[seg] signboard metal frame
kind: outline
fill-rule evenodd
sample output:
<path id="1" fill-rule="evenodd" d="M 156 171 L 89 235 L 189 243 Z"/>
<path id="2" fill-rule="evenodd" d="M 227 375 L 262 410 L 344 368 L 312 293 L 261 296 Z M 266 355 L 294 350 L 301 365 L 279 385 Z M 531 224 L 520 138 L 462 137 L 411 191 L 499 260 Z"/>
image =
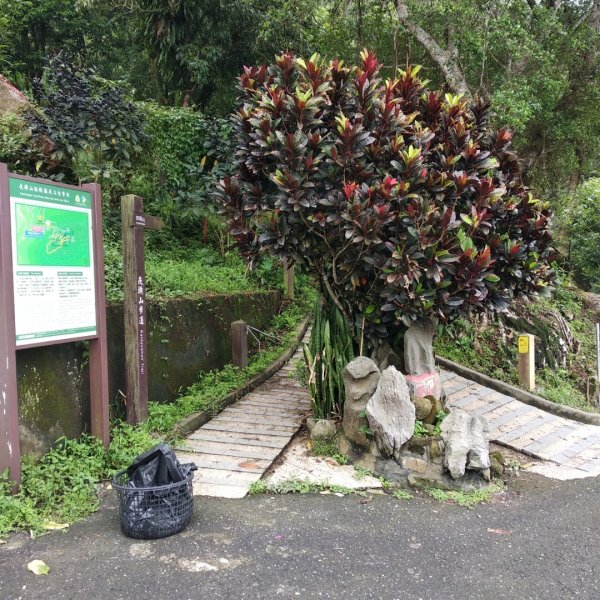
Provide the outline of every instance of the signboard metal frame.
<path id="1" fill-rule="evenodd" d="M 60 184 L 54 181 L 9 173 L 6 165 L 0 162 L 0 473 L 8 467 L 11 480 L 20 483 L 20 453 L 16 361 L 16 350 L 87 340 L 89 344 L 91 434 L 102 441 L 106 447 L 109 443 L 108 352 L 106 326 L 106 309 L 104 279 L 104 256 L 103 247 L 101 190 L 99 184 L 86 184 L 79 186 Z M 51 185 L 90 193 L 92 204 L 91 218 L 92 228 L 93 267 L 95 290 L 96 333 L 89 336 L 80 334 L 58 340 L 48 340 L 40 339 L 30 343 L 16 345 L 11 211 L 9 181 L 10 177 L 33 183 Z"/>

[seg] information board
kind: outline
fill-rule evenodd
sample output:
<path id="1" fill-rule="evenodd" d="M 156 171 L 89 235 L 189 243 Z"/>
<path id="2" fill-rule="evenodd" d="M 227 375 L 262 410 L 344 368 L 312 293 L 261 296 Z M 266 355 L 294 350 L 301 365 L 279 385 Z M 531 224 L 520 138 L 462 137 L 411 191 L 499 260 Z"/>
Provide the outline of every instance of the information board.
<path id="1" fill-rule="evenodd" d="M 21 346 L 77 339 L 89 339 L 97 334 L 97 317 L 92 226 L 93 220 L 91 193 L 80 189 L 27 180 L 11 176 L 9 180 L 10 215 L 11 220 L 16 346 Z"/>

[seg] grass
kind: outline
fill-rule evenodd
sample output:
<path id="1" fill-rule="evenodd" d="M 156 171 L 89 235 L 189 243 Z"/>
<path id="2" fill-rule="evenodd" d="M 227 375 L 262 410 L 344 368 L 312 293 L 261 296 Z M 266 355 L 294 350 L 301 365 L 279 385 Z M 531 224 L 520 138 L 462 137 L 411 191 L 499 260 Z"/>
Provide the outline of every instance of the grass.
<path id="1" fill-rule="evenodd" d="M 326 441 L 314 440 L 311 442 L 310 453 L 314 456 L 327 456 L 333 458 L 339 465 L 346 465 L 348 462 L 348 457 L 345 455 L 339 452 L 337 445 L 334 441 Z"/>
<path id="2" fill-rule="evenodd" d="M 342 486 L 337 485 L 321 484 L 314 483 L 301 480 L 292 479 L 276 484 L 267 484 L 263 481 L 254 482 L 249 489 L 249 494 L 253 495 L 260 494 L 287 494 L 289 493 L 300 494 L 328 492 L 336 494 L 366 496 L 366 492 L 359 490 L 355 490 Z"/>
<path id="3" fill-rule="evenodd" d="M 489 502 L 495 493 L 499 492 L 502 488 L 502 484 L 492 484 L 491 486 L 470 492 L 456 491 L 447 491 L 433 488 L 425 490 L 431 497 L 441 502 L 447 502 L 470 508 L 479 504 Z"/>
<path id="4" fill-rule="evenodd" d="M 265 267 L 256 271 L 250 271 L 240 257 L 234 253 L 227 253 L 223 256 L 215 249 L 209 246 L 174 248 L 169 246 L 165 249 L 156 249 L 146 250 L 145 257 L 146 283 L 146 295 L 149 300 L 161 300 L 178 297 L 192 297 L 208 293 L 223 294 L 237 292 L 255 292 L 269 288 L 278 288 L 282 285 L 283 277 L 280 266 L 270 263 L 269 272 L 265 276 Z M 122 250 L 119 242 L 108 242 L 105 249 L 106 293 L 108 302 L 123 302 L 122 257 Z"/>
<path id="5" fill-rule="evenodd" d="M 26 455 L 22 460 L 22 482 L 18 494 L 11 495 L 12 484 L 5 474 L 0 474 L 0 535 L 17 530 L 30 530 L 34 535 L 48 530 L 48 521 L 71 523 L 95 511 L 99 503 L 97 483 L 111 478 L 114 473 L 130 464 L 135 457 L 160 441 L 173 439 L 173 425 L 190 413 L 201 410 L 216 411 L 223 397 L 261 372 L 290 345 L 296 328 L 313 302 L 311 290 L 303 289 L 294 303 L 273 320 L 271 332 L 277 335 L 278 342 L 267 345 L 263 351 L 253 356 L 245 369 L 237 369 L 230 365 L 221 370 L 201 374 L 197 382 L 172 404 L 149 403 L 149 421 L 136 427 L 117 421 L 111 428 L 111 444 L 106 451 L 95 438 L 85 435 L 75 440 L 59 439 L 51 450 L 38 459 Z"/>

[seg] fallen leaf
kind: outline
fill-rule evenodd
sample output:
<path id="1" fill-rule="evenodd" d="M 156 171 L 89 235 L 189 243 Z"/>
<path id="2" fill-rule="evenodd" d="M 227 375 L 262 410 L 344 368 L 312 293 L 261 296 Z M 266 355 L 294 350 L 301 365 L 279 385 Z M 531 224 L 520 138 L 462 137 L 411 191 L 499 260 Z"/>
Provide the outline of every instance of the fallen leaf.
<path id="1" fill-rule="evenodd" d="M 512 534 L 512 531 L 511 530 L 499 529 L 494 529 L 488 528 L 487 531 L 491 533 L 502 535 L 507 535 Z"/>
<path id="2" fill-rule="evenodd" d="M 43 522 L 42 526 L 44 529 L 51 530 L 59 530 L 66 529 L 70 526 L 68 523 L 57 523 L 53 521 L 52 521 L 47 520 Z"/>
<path id="3" fill-rule="evenodd" d="M 0 539 L 0 545 L 8 543 L 6 541 L 6 540 Z"/>
<path id="4" fill-rule="evenodd" d="M 261 466 L 254 462 L 250 462 L 246 461 L 248 462 L 242 462 L 237 465 L 241 468 L 256 469 L 261 468 L 259 467 Z"/>
<path id="5" fill-rule="evenodd" d="M 50 569 L 44 562 L 40 560 L 33 560 L 27 564 L 27 568 L 35 574 L 38 575 L 47 575 Z"/>
<path id="6" fill-rule="evenodd" d="M 334 495 L 336 495 L 338 497 L 344 497 L 345 495 L 345 494 L 338 492 L 334 493 Z"/>

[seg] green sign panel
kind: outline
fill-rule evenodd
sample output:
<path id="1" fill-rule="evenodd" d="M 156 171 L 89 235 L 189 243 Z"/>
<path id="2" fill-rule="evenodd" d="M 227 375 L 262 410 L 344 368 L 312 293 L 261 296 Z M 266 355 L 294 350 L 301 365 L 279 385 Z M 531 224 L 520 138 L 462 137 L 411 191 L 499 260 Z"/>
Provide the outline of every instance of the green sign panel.
<path id="1" fill-rule="evenodd" d="M 92 225 L 92 200 L 89 192 L 57 185 L 9 177 L 12 232 L 16 336 L 17 346 L 30 344 L 40 341 L 48 342 L 93 337 L 96 333 L 96 311 Z"/>

